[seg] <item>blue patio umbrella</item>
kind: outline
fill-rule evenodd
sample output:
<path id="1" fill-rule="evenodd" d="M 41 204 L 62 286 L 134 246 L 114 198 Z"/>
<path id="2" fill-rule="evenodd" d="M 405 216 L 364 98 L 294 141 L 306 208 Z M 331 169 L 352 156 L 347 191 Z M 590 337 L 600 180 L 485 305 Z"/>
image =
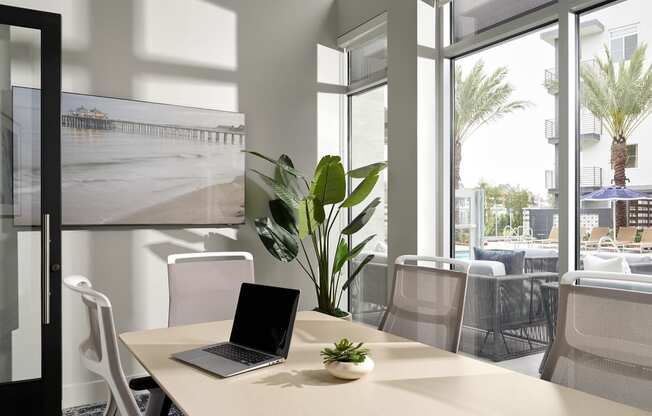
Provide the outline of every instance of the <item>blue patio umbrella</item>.
<path id="1" fill-rule="evenodd" d="M 612 204 L 614 230 L 616 225 L 615 216 L 615 211 L 613 208 L 613 201 L 647 200 L 652 199 L 646 194 L 629 189 L 625 187 L 611 186 L 607 187 L 604 187 L 588 194 L 582 197 L 582 201 L 610 201 Z"/>

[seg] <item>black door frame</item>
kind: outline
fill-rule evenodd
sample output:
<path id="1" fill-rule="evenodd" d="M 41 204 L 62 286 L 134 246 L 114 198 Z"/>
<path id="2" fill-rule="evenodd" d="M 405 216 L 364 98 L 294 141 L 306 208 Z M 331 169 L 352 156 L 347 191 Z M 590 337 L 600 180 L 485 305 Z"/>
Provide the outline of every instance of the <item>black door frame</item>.
<path id="1" fill-rule="evenodd" d="M 41 415 L 61 414 L 62 396 L 61 297 L 61 184 L 60 148 L 61 58 L 61 15 L 53 13 L 0 5 L 0 24 L 35 29 L 41 31 L 41 121 L 41 214 L 50 214 L 50 263 L 48 267 L 50 293 L 49 307 L 50 323 L 41 325 L 42 342 L 41 349 L 42 377 L 38 379 L 4 384 L 0 384 L 0 401 L 2 408 L 2 414 Z"/>

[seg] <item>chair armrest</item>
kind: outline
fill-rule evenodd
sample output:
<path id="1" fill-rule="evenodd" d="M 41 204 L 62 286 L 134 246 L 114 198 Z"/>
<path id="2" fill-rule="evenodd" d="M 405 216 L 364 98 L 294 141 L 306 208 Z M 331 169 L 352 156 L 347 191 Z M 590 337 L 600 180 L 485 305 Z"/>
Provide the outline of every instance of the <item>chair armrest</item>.
<path id="1" fill-rule="evenodd" d="M 530 280 L 536 280 L 555 281 L 559 281 L 559 274 L 551 272 L 537 272 L 535 273 L 527 273 L 516 275 L 512 275 L 498 276 L 494 278 L 501 282 L 523 280 L 521 281 Z"/>

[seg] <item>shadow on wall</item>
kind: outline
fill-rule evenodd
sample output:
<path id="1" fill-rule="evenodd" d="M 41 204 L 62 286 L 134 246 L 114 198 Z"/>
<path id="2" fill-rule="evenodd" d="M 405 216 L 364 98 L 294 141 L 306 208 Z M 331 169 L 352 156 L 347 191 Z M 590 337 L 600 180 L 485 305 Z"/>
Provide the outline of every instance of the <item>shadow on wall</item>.
<path id="1" fill-rule="evenodd" d="M 73 48 L 63 44 L 63 88 L 67 91 L 239 111 L 247 114 L 247 147 L 270 155 L 291 154 L 300 170 L 311 171 L 317 160 L 317 43 L 335 48 L 337 32 L 336 0 L 184 0 L 139 0 L 85 1 L 88 16 L 83 16 L 62 0 L 32 0 L 31 7 L 60 12 L 64 9 L 64 40 L 72 34 L 86 38 Z M 257 282 L 297 287 L 302 290 L 300 308 L 307 309 L 315 306 L 314 289 L 296 265 L 279 263 L 266 252 L 251 225 L 251 218 L 267 214 L 268 194 L 251 175 L 246 175 L 247 224 L 237 229 L 146 230 L 132 229 L 65 231 L 63 241 L 63 275 L 83 274 L 89 277 L 97 289 L 107 293 L 113 302 L 118 332 L 167 325 L 167 282 L 166 259 L 169 254 L 199 251 L 250 251 L 254 256 Z M 64 299 L 64 384 L 72 386 L 64 395 L 68 406 L 76 404 L 72 397 L 88 402 L 93 393 L 71 393 L 76 385 L 96 380 L 79 363 L 77 345 L 86 337 L 79 299 L 65 294 Z M 193 10 L 205 10 L 212 6 L 215 14 L 226 13 L 235 15 L 235 30 L 230 35 L 235 47 L 235 61 L 232 67 L 210 63 L 222 60 L 223 50 L 212 47 L 211 37 L 220 26 L 215 24 L 198 25 L 191 21 Z M 124 348 L 121 352 L 127 374 L 143 373 Z M 247 167 L 268 170 L 263 162 L 248 157 Z M 207 45 L 197 50 L 196 33 L 209 36 L 200 43 Z M 153 42 L 158 52 L 163 44 L 169 48 L 162 53 L 147 53 Z M 203 51 L 216 58 L 189 59 Z M 165 25 L 171 16 L 179 20 L 176 25 Z M 173 57 L 178 52 L 182 55 L 178 60 Z M 57 11 L 52 4 L 62 4 Z M 86 26 L 89 33 L 79 33 Z"/>

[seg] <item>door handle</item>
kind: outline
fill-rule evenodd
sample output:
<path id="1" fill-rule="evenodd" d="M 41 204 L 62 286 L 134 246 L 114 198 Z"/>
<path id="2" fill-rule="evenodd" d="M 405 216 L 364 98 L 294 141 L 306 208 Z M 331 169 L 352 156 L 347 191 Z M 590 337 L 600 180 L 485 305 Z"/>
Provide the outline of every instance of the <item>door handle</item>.
<path id="1" fill-rule="evenodd" d="M 41 292 L 42 298 L 41 302 L 42 312 L 42 325 L 50 325 L 50 244 L 51 240 L 50 231 L 50 214 L 43 214 L 42 219 L 42 237 L 41 262 L 42 266 L 41 275 L 42 280 L 41 285 Z"/>

